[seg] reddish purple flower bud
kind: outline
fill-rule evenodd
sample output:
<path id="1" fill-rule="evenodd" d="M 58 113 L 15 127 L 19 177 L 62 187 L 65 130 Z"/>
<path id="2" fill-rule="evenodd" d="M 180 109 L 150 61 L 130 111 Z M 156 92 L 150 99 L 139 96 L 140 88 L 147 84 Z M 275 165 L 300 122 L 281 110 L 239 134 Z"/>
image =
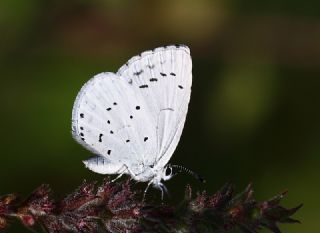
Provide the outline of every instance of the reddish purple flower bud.
<path id="1" fill-rule="evenodd" d="M 22 215 L 21 214 L 20 219 L 24 225 L 29 226 L 27 227 L 31 227 L 34 226 L 35 222 L 36 222 L 34 217 L 31 215 Z"/>
<path id="2" fill-rule="evenodd" d="M 235 207 L 230 209 L 229 212 L 230 215 L 233 220 L 238 220 L 242 218 L 243 216 L 244 210 L 242 206 L 237 206 Z"/>
<path id="3" fill-rule="evenodd" d="M 142 208 L 139 207 L 134 208 L 132 209 L 132 213 L 134 217 L 139 217 L 141 213 L 140 209 Z"/>
<path id="4" fill-rule="evenodd" d="M 46 214 L 49 214 L 54 208 L 55 207 L 52 201 L 50 200 L 51 190 L 48 185 L 42 185 L 33 192 L 22 204 L 23 207 L 24 205 L 27 209 L 26 212 L 28 212 L 34 215 L 35 216 L 42 216 Z"/>
<path id="5" fill-rule="evenodd" d="M 226 206 L 226 204 L 230 201 L 233 196 L 233 186 L 230 184 L 228 183 L 225 185 L 218 191 L 213 195 L 210 198 L 209 196 L 208 204 L 211 208 L 222 209 Z"/>
<path id="6" fill-rule="evenodd" d="M 76 209 L 88 202 L 91 201 L 96 198 L 96 196 L 94 192 L 95 187 L 95 183 L 87 183 L 85 180 L 82 185 L 72 193 L 69 195 L 59 203 L 58 208 L 61 211 L 71 211 Z"/>

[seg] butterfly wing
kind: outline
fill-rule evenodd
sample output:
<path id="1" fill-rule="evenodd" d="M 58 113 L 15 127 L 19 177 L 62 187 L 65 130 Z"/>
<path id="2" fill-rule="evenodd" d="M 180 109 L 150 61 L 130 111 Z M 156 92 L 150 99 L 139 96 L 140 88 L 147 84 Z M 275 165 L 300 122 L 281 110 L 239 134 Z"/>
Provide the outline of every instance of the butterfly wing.
<path id="1" fill-rule="evenodd" d="M 146 145 L 146 137 L 154 138 L 154 131 L 148 120 L 145 103 L 139 94 L 139 89 L 135 87 L 126 80 L 113 73 L 102 73 L 97 75 L 86 83 L 80 91 L 77 97 L 73 108 L 72 121 L 72 128 L 73 136 L 78 142 L 98 156 L 85 161 L 88 168 L 98 173 L 109 174 L 120 173 L 121 168 L 125 165 L 130 168 L 132 172 L 137 173 L 141 172 L 145 162 L 145 156 L 148 151 Z"/>
<path id="2" fill-rule="evenodd" d="M 134 86 L 139 88 L 139 93 L 147 108 L 149 122 L 156 134 L 152 140 L 156 142 L 152 149 L 152 154 L 146 157 L 146 164 L 162 167 L 165 166 L 171 157 L 180 139 L 186 117 L 191 92 L 192 78 L 192 63 L 189 48 L 183 45 L 176 45 L 157 48 L 151 51 L 147 51 L 138 56 L 136 56 L 129 60 L 128 63 L 120 68 L 117 74 L 121 76 Z"/>
<path id="3" fill-rule="evenodd" d="M 186 117 L 191 90 L 192 76 L 191 71 L 192 67 L 189 49 L 185 46 L 167 46 L 148 51 L 130 59 L 126 65 L 122 66 L 116 74 L 110 73 L 100 73 L 86 83 L 78 94 L 74 105 L 72 117 L 72 131 L 74 137 L 80 144 L 99 156 L 90 159 L 85 162 L 88 168 L 98 173 L 111 174 L 119 173 L 124 164 L 133 174 L 141 174 L 147 166 L 156 166 L 163 167 L 170 159 L 179 141 Z"/>

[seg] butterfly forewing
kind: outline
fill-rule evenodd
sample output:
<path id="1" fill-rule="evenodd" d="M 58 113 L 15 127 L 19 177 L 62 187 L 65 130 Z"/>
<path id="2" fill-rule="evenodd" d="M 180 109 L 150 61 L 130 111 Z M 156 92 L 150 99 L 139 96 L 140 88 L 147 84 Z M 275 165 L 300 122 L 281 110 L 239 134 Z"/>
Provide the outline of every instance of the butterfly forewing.
<path id="1" fill-rule="evenodd" d="M 148 163 L 159 163 L 161 166 L 166 164 L 170 158 L 179 141 L 185 121 L 191 91 L 192 79 L 192 64 L 189 49 L 185 46 L 167 46 L 143 53 L 139 56 L 134 57 L 124 66 L 119 69 L 118 73 L 128 81 L 132 82 L 133 86 L 139 87 L 143 99 L 148 107 L 149 111 L 148 118 L 152 119 L 152 123 L 156 132 L 156 153 L 148 157 Z"/>

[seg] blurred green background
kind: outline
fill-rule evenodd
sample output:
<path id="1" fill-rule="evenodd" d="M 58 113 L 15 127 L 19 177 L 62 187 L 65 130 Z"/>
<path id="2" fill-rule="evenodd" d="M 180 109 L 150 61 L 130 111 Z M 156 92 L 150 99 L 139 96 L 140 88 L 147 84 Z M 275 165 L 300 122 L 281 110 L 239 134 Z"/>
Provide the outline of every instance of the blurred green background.
<path id="1" fill-rule="evenodd" d="M 289 192 L 283 204 L 291 207 L 304 202 L 304 206 L 296 216 L 304 224 L 280 226 L 284 233 L 319 232 L 320 206 L 320 122 L 320 1 L 274 0 L 255 1 L 251 0 L 166 0 L 162 1 L 98 0 L 81 0 L 57 1 L 51 0 L 0 0 L 0 55 L 1 85 L 0 95 L 2 104 L 0 118 L 1 135 L 0 194 L 16 192 L 26 195 L 42 183 L 50 183 L 58 198 L 71 191 L 84 180 L 102 180 L 102 175 L 96 175 L 85 169 L 81 161 L 91 155 L 71 138 L 71 110 L 76 95 L 83 84 L 92 76 L 102 71 L 115 71 L 131 57 L 143 51 L 167 44 L 180 43 L 190 46 L 193 59 L 193 91 L 187 121 L 181 141 L 172 159 L 172 163 L 184 165 L 204 175 L 208 182 L 204 186 L 185 174 L 166 182 L 173 198 L 166 201 L 173 202 L 182 198 L 185 185 L 190 182 L 195 191 L 206 189 L 210 194 L 228 181 L 234 182 L 239 191 L 249 182 L 253 182 L 258 200 L 265 199 L 288 188 Z M 26 232 L 17 223 L 8 232 Z M 159 192 L 152 190 L 149 195 L 159 199 Z"/>

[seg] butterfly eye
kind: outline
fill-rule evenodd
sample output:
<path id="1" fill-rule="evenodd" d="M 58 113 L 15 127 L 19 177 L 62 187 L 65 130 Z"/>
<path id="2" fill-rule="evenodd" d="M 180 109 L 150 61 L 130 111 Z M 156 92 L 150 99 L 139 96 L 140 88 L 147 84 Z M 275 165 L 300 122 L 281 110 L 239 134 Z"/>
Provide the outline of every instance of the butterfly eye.
<path id="1" fill-rule="evenodd" d="M 167 167 L 166 170 L 165 174 L 166 176 L 170 176 L 172 173 L 172 168 L 171 167 Z"/>

